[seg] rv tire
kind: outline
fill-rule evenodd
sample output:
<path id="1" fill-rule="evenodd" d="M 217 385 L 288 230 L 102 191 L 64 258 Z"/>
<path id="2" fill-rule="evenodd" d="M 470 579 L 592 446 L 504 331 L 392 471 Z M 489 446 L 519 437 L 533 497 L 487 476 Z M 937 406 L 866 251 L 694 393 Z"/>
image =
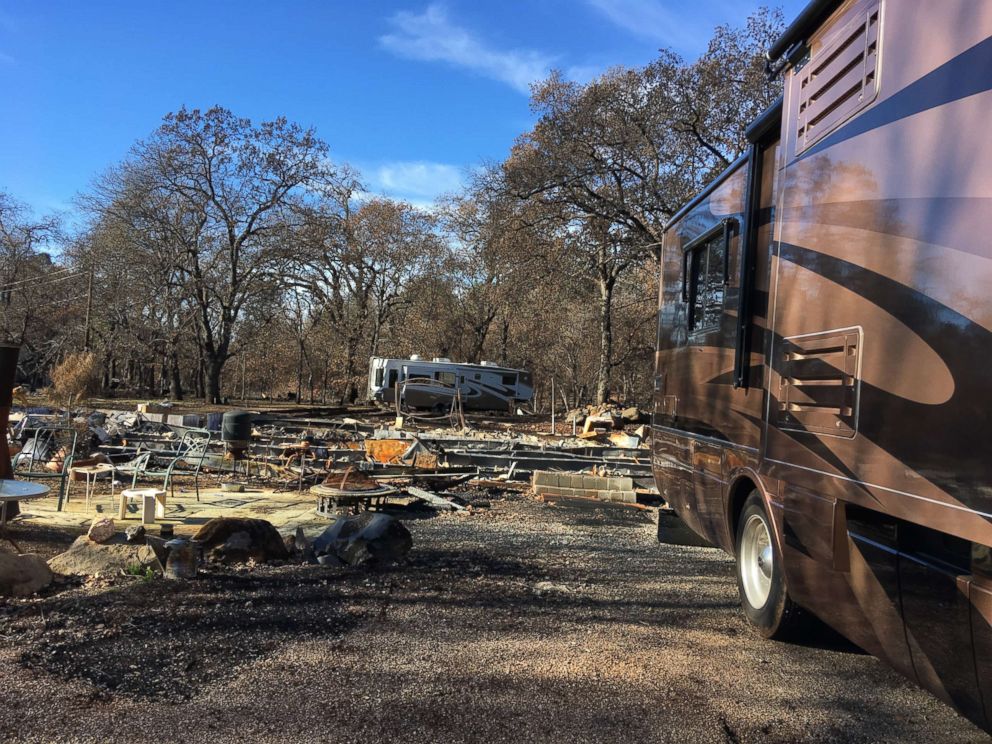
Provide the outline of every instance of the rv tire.
<path id="1" fill-rule="evenodd" d="M 772 538 L 774 528 L 759 493 L 755 490 L 747 497 L 738 522 L 736 541 L 736 570 L 738 587 L 742 608 L 746 617 L 762 636 L 773 639 L 783 639 L 789 637 L 796 629 L 800 621 L 801 610 L 789 596 L 785 582 L 781 554 Z"/>

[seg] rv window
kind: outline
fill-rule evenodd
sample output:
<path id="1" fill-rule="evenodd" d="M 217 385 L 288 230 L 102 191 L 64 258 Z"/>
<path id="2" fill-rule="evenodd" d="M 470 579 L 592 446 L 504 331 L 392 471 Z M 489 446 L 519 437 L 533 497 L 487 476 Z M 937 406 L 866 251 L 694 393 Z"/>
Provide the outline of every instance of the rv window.
<path id="1" fill-rule="evenodd" d="M 437 372 L 437 378 L 440 382 L 454 386 L 456 377 L 453 372 Z"/>
<path id="2" fill-rule="evenodd" d="M 724 235 L 721 231 L 712 238 L 691 250 L 689 258 L 689 330 L 695 332 L 714 329 L 719 326 L 723 305 L 725 284 L 724 277 L 726 246 Z"/>
<path id="3" fill-rule="evenodd" d="M 516 385 L 517 379 L 515 374 L 502 374 L 502 384 L 506 386 L 511 386 L 511 387 Z"/>
<path id="4" fill-rule="evenodd" d="M 380 367 L 375 370 L 374 384 L 376 388 L 382 387 L 384 370 Z"/>
<path id="5" fill-rule="evenodd" d="M 397 381 L 397 370 L 391 369 L 388 375 L 388 388 L 395 388 Z"/>
<path id="6" fill-rule="evenodd" d="M 474 379 L 477 380 L 481 380 L 481 374 L 479 373 L 475 373 L 474 375 Z"/>

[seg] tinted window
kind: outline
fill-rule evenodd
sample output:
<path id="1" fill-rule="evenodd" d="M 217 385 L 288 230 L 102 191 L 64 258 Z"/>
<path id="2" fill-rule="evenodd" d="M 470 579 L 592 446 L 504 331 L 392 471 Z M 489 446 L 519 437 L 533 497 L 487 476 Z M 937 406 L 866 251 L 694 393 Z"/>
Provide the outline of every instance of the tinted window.
<path id="1" fill-rule="evenodd" d="M 517 378 L 515 374 L 502 374 L 502 384 L 506 386 L 516 386 Z"/>
<path id="2" fill-rule="evenodd" d="M 690 280 L 689 285 L 689 316 L 690 330 L 694 332 L 713 329 L 719 326 L 723 306 L 724 296 L 725 242 L 724 237 L 721 232 L 707 242 L 692 250 L 689 259 Z"/>
<path id="3" fill-rule="evenodd" d="M 440 382 L 454 386 L 456 377 L 454 373 L 450 372 L 440 372 L 437 374 L 437 378 Z"/>

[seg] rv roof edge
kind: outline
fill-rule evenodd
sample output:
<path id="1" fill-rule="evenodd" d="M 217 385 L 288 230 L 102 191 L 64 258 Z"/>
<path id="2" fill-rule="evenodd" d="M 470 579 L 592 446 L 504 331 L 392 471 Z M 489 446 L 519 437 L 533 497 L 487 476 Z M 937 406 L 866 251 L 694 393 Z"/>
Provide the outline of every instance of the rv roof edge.
<path id="1" fill-rule="evenodd" d="M 818 28 L 827 17 L 838 7 L 842 4 L 843 0 L 812 0 L 800 13 L 768 50 L 767 57 L 772 62 L 777 60 L 795 43 L 804 40 L 807 35 Z"/>
<path id="2" fill-rule="evenodd" d="M 669 226 L 680 220 L 683 216 L 709 196 L 714 190 L 747 161 L 749 153 L 745 152 L 735 160 L 715 178 L 695 197 L 687 203 L 682 206 L 667 222 L 664 229 L 667 230 Z"/>
<path id="3" fill-rule="evenodd" d="M 752 143 L 758 142 L 773 131 L 777 131 L 780 125 L 781 115 L 784 97 L 781 95 L 751 122 L 745 131 L 745 135 L 748 141 Z"/>

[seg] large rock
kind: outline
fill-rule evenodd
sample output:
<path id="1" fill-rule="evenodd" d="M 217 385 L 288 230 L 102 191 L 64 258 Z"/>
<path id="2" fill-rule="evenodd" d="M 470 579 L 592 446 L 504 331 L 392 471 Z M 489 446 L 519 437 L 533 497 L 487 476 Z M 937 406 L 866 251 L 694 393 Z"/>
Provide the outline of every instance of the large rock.
<path id="1" fill-rule="evenodd" d="M 581 425 L 585 420 L 587 416 L 587 412 L 585 408 L 577 408 L 567 412 L 564 420 L 568 423 L 574 422 L 578 425 Z"/>
<path id="2" fill-rule="evenodd" d="M 67 551 L 52 558 L 48 564 L 53 571 L 67 575 L 114 575 L 135 566 L 145 569 L 150 567 L 158 571 L 162 569 L 154 550 L 149 545 L 132 545 L 119 540 L 108 544 L 93 543 L 87 536 L 80 536 Z"/>
<path id="3" fill-rule="evenodd" d="M 629 407 L 622 410 L 621 417 L 624 423 L 633 424 L 641 423 L 645 417 L 637 407 Z"/>
<path id="4" fill-rule="evenodd" d="M 46 562 L 41 556 L 34 554 L 25 554 L 19 555 L 0 550 L 0 596 L 25 596 L 33 594 L 49 585 L 53 579 L 53 574 Z"/>
<path id="5" fill-rule="evenodd" d="M 412 546 L 412 537 L 406 526 L 389 515 L 366 512 L 358 515 L 341 517 L 313 541 L 313 550 L 317 556 L 327 555 L 333 556 L 350 565 L 355 565 L 369 561 L 380 563 L 396 562 L 404 558 Z"/>
<path id="6" fill-rule="evenodd" d="M 204 552 L 209 554 L 212 559 L 229 563 L 246 561 L 250 559 L 259 562 L 274 560 L 283 560 L 289 557 L 289 553 L 280 534 L 270 522 L 260 519 L 238 518 L 225 518 L 212 519 L 205 523 L 192 539 L 202 545 Z"/>
<path id="7" fill-rule="evenodd" d="M 88 531 L 87 536 L 92 542 L 103 544 L 111 540 L 114 536 L 116 530 L 113 518 L 101 518 L 93 521 L 90 526 Z"/>

